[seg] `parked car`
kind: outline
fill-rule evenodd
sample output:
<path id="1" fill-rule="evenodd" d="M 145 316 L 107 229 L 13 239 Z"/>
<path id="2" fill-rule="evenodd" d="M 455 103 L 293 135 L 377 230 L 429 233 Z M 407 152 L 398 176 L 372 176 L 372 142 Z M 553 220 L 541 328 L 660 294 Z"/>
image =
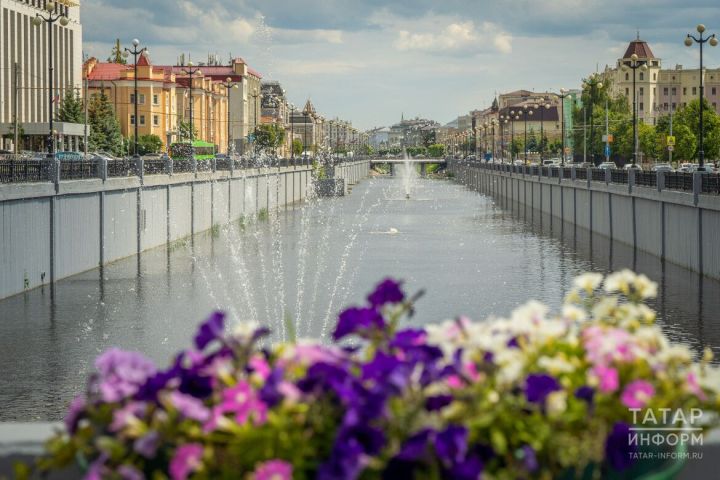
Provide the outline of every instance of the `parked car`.
<path id="1" fill-rule="evenodd" d="M 642 167 L 640 165 L 636 164 L 629 163 L 624 166 L 624 170 L 631 170 L 642 171 Z"/>
<path id="2" fill-rule="evenodd" d="M 596 168 L 603 169 L 616 169 L 617 167 L 615 163 L 613 162 L 604 162 L 597 166 L 599 167 Z"/>
<path id="3" fill-rule="evenodd" d="M 559 158 L 550 158 L 552 159 L 547 159 L 543 160 L 543 166 L 551 166 L 560 165 L 561 161 Z"/>
<path id="4" fill-rule="evenodd" d="M 517 159 L 513 161 L 513 165 L 518 166 L 522 166 L 524 165 L 524 161 L 519 159 Z"/>
<path id="5" fill-rule="evenodd" d="M 671 165 L 666 163 L 658 163 L 654 165 L 653 164 L 652 171 L 657 172 L 673 172 L 675 171 Z"/>
<path id="6" fill-rule="evenodd" d="M 688 163 L 682 163 L 678 169 L 677 170 L 678 172 L 691 173 L 698 169 L 698 164 Z"/>
<path id="7" fill-rule="evenodd" d="M 576 165 L 579 168 L 593 168 L 596 166 L 591 162 L 583 162 Z"/>

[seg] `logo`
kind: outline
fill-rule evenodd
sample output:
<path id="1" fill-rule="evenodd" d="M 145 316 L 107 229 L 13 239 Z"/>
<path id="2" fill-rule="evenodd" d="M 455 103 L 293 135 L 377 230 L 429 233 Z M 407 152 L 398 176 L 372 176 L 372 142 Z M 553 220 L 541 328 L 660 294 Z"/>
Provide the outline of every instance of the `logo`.
<path id="1" fill-rule="evenodd" d="M 697 451 L 689 452 L 687 447 L 702 447 L 704 442 L 703 429 L 701 425 L 703 414 L 702 409 L 693 408 L 688 411 L 680 409 L 662 408 L 651 409 L 629 408 L 633 416 L 633 426 L 629 428 L 628 441 L 629 446 L 640 447 L 648 447 L 649 451 L 638 451 L 631 454 L 632 458 L 643 459 L 702 459 L 702 452 Z"/>

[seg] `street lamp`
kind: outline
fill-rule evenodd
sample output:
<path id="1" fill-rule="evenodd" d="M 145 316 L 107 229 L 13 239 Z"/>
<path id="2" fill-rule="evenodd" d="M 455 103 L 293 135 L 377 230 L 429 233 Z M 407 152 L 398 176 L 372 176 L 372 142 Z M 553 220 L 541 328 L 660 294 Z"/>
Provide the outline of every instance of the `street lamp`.
<path id="1" fill-rule="evenodd" d="M 561 110 L 561 126 L 562 144 L 562 148 L 561 165 L 564 166 L 566 153 L 565 154 L 566 148 L 565 121 L 565 104 L 564 99 L 570 96 L 570 91 L 562 87 L 558 96 L 560 98 L 562 107 Z"/>
<path id="2" fill-rule="evenodd" d="M 522 108 L 524 119 L 524 162 L 526 166 L 528 163 L 528 156 L 527 135 L 527 124 L 528 116 L 533 116 L 533 109 L 538 107 L 535 105 L 531 105 L 526 104 Z"/>
<path id="3" fill-rule="evenodd" d="M 181 71 L 189 76 L 189 103 L 190 101 L 189 110 L 189 120 L 190 118 L 189 132 L 191 148 L 194 140 L 194 135 L 193 102 L 193 75 L 202 73 L 200 69 L 196 68 L 193 68 L 193 63 L 188 61 L 188 68 Z M 194 149 L 193 151 L 193 159 L 194 157 Z"/>
<path id="4" fill-rule="evenodd" d="M 493 163 L 497 162 L 496 161 L 495 154 L 496 143 L 495 132 L 495 127 L 497 123 L 497 119 L 493 118 L 490 123 L 491 127 L 491 129 L 492 149 L 491 147 Z"/>
<path id="5" fill-rule="evenodd" d="M 290 116 L 289 121 L 290 119 L 291 133 L 291 159 L 293 166 L 295 166 L 294 153 L 294 119 L 295 105 L 291 103 L 289 106 L 290 108 Z"/>
<path id="6" fill-rule="evenodd" d="M 551 107 L 550 103 L 544 98 L 541 98 L 539 107 L 540 115 L 540 164 L 542 165 L 544 157 L 544 149 L 545 145 L 544 136 L 544 111 L 550 109 Z"/>
<path id="7" fill-rule="evenodd" d="M 590 148 L 591 158 L 594 164 L 595 158 L 595 154 L 593 151 L 594 127 L 593 116 L 593 110 L 595 94 L 596 90 L 601 89 L 603 86 L 600 75 L 596 73 L 590 76 L 589 78 L 584 80 L 583 85 L 584 88 L 589 90 L 590 94 L 590 105 L 589 109 L 590 123 Z"/>
<path id="8" fill-rule="evenodd" d="M 234 83 L 231 77 L 227 77 L 225 82 L 220 82 L 220 85 L 226 89 L 227 93 L 227 155 L 230 156 L 231 150 L 231 127 L 230 104 L 230 93 L 232 89 L 238 89 L 238 84 Z"/>
<path id="9" fill-rule="evenodd" d="M 54 69 L 53 60 L 54 56 L 53 51 L 53 36 L 52 25 L 57 22 L 64 27 L 68 25 L 69 20 L 63 13 L 56 13 L 57 6 L 57 2 L 49 0 L 45 5 L 47 16 L 37 14 L 32 20 L 32 24 L 39 28 L 43 23 L 47 23 L 48 27 L 48 86 L 49 132 L 47 150 L 48 148 L 48 158 L 52 159 L 54 156 L 54 134 L 53 119 L 54 115 L 53 108 L 53 102 L 54 98 L 53 93 L 53 73 Z"/>
<path id="10" fill-rule="evenodd" d="M 704 38 L 703 34 L 706 29 L 703 24 L 699 24 L 696 29 L 700 36 L 698 37 L 688 34 L 684 42 L 686 46 L 691 47 L 694 41 L 700 45 L 700 66 L 699 117 L 699 148 L 698 152 L 699 166 L 698 171 L 705 171 L 704 162 L 704 128 L 703 124 L 704 98 L 704 82 L 703 59 L 703 45 L 707 42 L 713 47 L 719 45 L 715 33 Z"/>
<path id="11" fill-rule="evenodd" d="M 139 48 L 140 42 L 137 38 L 132 40 L 133 49 L 124 48 L 125 51 L 134 56 L 134 94 L 133 98 L 134 108 L 134 156 L 137 157 L 139 153 L 138 150 L 139 140 L 138 132 L 139 127 L 138 104 L 138 55 L 147 55 L 149 51 L 147 48 Z"/>
<path id="12" fill-rule="evenodd" d="M 634 168 L 637 160 L 638 150 L 637 125 L 637 110 L 636 87 L 636 71 L 639 67 L 642 71 L 647 71 L 647 62 L 638 60 L 637 54 L 633 53 L 631 56 L 629 61 L 624 62 L 623 70 L 632 69 L 633 73 L 633 155 L 632 164 Z M 591 121 L 591 133 L 592 131 L 592 119 Z M 591 146 L 592 144 L 592 132 L 591 134 Z"/>

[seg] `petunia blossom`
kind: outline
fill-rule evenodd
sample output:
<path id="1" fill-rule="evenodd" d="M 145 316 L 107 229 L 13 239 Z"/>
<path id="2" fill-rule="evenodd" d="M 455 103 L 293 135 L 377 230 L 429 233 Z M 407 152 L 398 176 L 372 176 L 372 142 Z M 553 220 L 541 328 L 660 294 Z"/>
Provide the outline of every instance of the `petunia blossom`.
<path id="1" fill-rule="evenodd" d="M 293 469 L 291 464 L 282 460 L 272 460 L 260 464 L 255 470 L 252 477 L 253 480 L 292 480 Z"/>
<path id="2" fill-rule="evenodd" d="M 196 443 L 190 443 L 180 446 L 177 450 L 170 463 L 169 468 L 170 476 L 172 480 L 185 480 L 189 477 L 191 473 L 196 472 L 202 465 L 203 445 Z"/>
<path id="3" fill-rule="evenodd" d="M 629 408 L 643 408 L 655 393 L 655 389 L 649 382 L 642 380 L 636 380 L 626 386 L 621 396 L 621 400 L 624 405 Z"/>

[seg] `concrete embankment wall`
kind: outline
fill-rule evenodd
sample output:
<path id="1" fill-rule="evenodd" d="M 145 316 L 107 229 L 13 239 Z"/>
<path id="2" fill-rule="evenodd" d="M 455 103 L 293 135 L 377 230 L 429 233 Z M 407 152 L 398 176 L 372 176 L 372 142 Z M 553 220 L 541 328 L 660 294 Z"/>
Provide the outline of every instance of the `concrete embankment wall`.
<path id="1" fill-rule="evenodd" d="M 655 188 L 566 179 L 550 178 L 503 172 L 452 162 L 448 166 L 457 181 L 477 191 L 491 195 L 502 204 L 514 203 L 586 229 L 593 233 L 615 240 L 673 263 L 710 277 L 720 279 L 720 197 L 713 195 L 701 195 L 664 189 L 660 191 Z"/>
<path id="2" fill-rule="evenodd" d="M 59 193 L 51 183 L 2 185 L 0 189 L 0 299 L 128 257 L 149 249 L 161 246 L 258 212 L 264 209 L 271 210 L 306 199 L 311 188 L 312 170 L 306 167 L 288 167 L 207 173 L 145 176 L 143 182 L 137 177 L 65 181 L 60 183 Z M 369 160 L 343 164 L 339 172 L 348 182 L 355 183 L 368 174 Z"/>

